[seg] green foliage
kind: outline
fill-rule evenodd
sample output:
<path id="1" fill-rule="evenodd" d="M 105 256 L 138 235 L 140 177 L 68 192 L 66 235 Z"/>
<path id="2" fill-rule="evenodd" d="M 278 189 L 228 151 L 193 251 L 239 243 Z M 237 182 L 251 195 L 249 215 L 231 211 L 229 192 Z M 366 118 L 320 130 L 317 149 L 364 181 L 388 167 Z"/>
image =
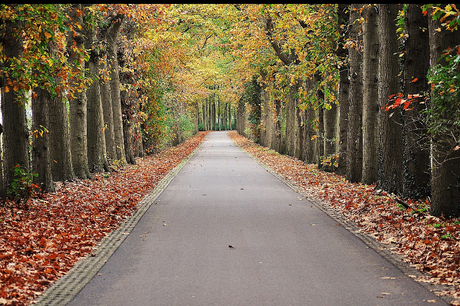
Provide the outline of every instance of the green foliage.
<path id="1" fill-rule="evenodd" d="M 259 139 L 260 135 L 261 101 L 261 88 L 257 82 L 256 77 L 253 77 L 252 81 L 245 84 L 245 90 L 242 97 L 242 102 L 246 104 L 249 110 L 248 121 L 250 125 L 249 128 L 251 133 L 257 141 Z"/>
<path id="2" fill-rule="evenodd" d="M 0 34 L 5 33 L 7 21 L 15 24 L 15 31 L 11 34 L 22 40 L 22 53 L 20 57 L 9 58 L 5 54 L 3 43 L 0 43 L 0 73 L 5 83 L 4 92 L 14 91 L 17 95 L 17 102 L 24 106 L 27 101 L 29 90 L 39 87 L 48 90 L 53 97 L 66 91 L 70 96 L 76 91 L 80 91 L 87 87 L 89 81 L 81 72 L 84 68 L 84 63 L 88 58 L 88 54 L 85 49 L 80 49 L 76 46 L 69 47 L 75 55 L 75 59 L 80 69 L 72 70 L 72 64 L 67 59 L 67 41 L 66 34 L 71 33 L 75 35 L 77 29 L 81 28 L 82 25 L 74 23 L 66 13 L 68 5 L 64 4 L 15 4 L 11 5 L 1 4 L 0 9 Z"/>
<path id="3" fill-rule="evenodd" d="M 456 54 L 454 55 L 449 52 L 444 55 L 441 59 L 445 61 L 445 65 L 440 64 L 432 67 L 428 74 L 428 78 L 431 85 L 432 95 L 427 112 L 428 128 L 429 135 L 433 138 L 437 138 L 441 137 L 445 145 L 447 141 L 453 147 L 460 144 L 460 141 L 455 136 L 460 134 L 460 91 L 458 90 L 460 87 L 460 55 Z"/>
<path id="4" fill-rule="evenodd" d="M 29 199 L 35 195 L 36 193 L 40 191 L 40 187 L 36 184 L 33 183 L 33 179 L 38 176 L 38 174 L 30 172 L 24 169 L 19 165 L 15 165 L 11 170 L 13 173 L 13 180 L 8 190 L 8 194 L 16 201 L 18 205 L 23 207 L 27 209 Z"/>

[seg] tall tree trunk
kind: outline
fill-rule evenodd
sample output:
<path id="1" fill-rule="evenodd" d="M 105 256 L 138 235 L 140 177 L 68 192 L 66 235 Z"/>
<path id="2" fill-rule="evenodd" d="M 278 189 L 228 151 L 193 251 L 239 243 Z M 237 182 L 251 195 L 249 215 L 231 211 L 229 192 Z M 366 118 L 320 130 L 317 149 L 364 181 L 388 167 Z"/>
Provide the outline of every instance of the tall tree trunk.
<path id="1" fill-rule="evenodd" d="M 338 105 L 334 103 L 330 103 L 330 108 L 326 108 L 323 110 L 324 120 L 324 136 L 325 140 L 324 145 L 324 155 L 328 160 L 333 161 L 332 159 L 337 152 L 338 122 Z M 323 165 L 323 170 L 328 171 L 333 171 L 334 168 L 331 163 L 329 166 Z"/>
<path id="2" fill-rule="evenodd" d="M 65 92 L 61 92 L 49 101 L 49 123 L 50 155 L 52 176 L 54 181 L 62 181 L 71 180 L 75 178 L 72 162 L 70 142 L 69 121 L 68 116 L 69 114 L 65 99 Z M 76 11 L 70 7 L 68 14 L 74 19 L 76 16 Z M 73 41 L 70 36 L 74 35 L 69 31 L 67 34 L 67 43 L 72 43 Z M 79 31 L 78 25 L 73 28 L 77 31 Z M 78 23 L 78 18 L 73 21 Z M 68 45 L 69 50 L 71 45 Z M 69 62 L 72 59 L 68 59 Z"/>
<path id="3" fill-rule="evenodd" d="M 377 182 L 378 164 L 378 146 L 379 142 L 378 125 L 378 114 L 379 110 L 378 101 L 378 62 L 379 42 L 377 16 L 377 8 L 374 4 L 365 9 L 365 22 L 363 25 L 363 155 L 362 182 L 366 184 L 371 184 Z"/>
<path id="4" fill-rule="evenodd" d="M 2 116 L 3 120 L 3 153 L 4 185 L 3 194 L 5 194 L 14 178 L 11 170 L 14 166 L 18 165 L 25 170 L 29 170 L 29 156 L 28 152 L 29 138 L 28 129 L 26 121 L 26 113 L 25 106 L 20 104 L 17 100 L 17 92 L 10 87 L 9 91 L 3 90 L 1 105 Z M 22 54 L 22 39 L 15 34 L 20 26 L 19 22 L 6 21 L 5 38 L 3 42 L 3 51 L 6 58 L 4 65 L 7 65 L 15 59 L 19 58 Z"/>
<path id="5" fill-rule="evenodd" d="M 405 162 L 405 170 L 403 196 L 415 199 L 425 199 L 431 194 L 430 185 L 430 149 L 425 122 L 425 117 L 422 113 L 425 104 L 413 103 L 410 108 L 404 112 Z M 427 77 L 429 66 L 430 57 L 429 44 L 429 33 L 425 30 L 428 26 L 427 17 L 423 15 L 420 6 L 416 4 L 407 4 L 405 16 L 405 33 L 408 35 L 405 43 L 404 66 L 404 93 L 406 97 L 410 95 L 428 92 L 429 88 Z"/>
<path id="6" fill-rule="evenodd" d="M 382 110 L 389 102 L 390 95 L 398 94 L 400 90 L 398 78 L 399 71 L 398 54 L 398 44 L 395 21 L 398 13 L 399 4 L 379 4 L 379 15 L 378 22 L 380 43 L 379 56 L 379 69 L 378 92 L 380 112 L 378 118 L 380 135 L 379 148 L 379 163 L 378 180 L 377 184 L 379 188 L 391 193 L 401 194 L 403 189 L 403 151 L 404 153 L 401 120 L 400 110 L 396 110 L 391 118 L 389 112 Z"/>
<path id="7" fill-rule="evenodd" d="M 57 96 L 51 99 L 49 106 L 49 126 L 50 150 L 51 168 L 53 180 L 58 181 L 72 180 L 75 176 L 73 169 L 72 162 L 70 144 L 70 140 L 68 116 L 68 111 L 66 105 L 62 97 L 63 92 L 61 96 Z"/>
<path id="8" fill-rule="evenodd" d="M 103 111 L 105 143 L 106 143 L 106 152 L 108 160 L 116 160 L 116 148 L 114 138 L 113 113 L 112 100 L 111 89 L 108 70 L 108 66 L 107 62 L 108 60 L 107 51 L 106 49 L 101 51 L 102 61 L 99 62 L 99 71 L 103 73 L 103 75 L 99 77 L 101 99 L 102 103 Z M 105 46 L 107 49 L 107 44 L 105 40 Z"/>
<path id="9" fill-rule="evenodd" d="M 123 32 L 128 43 L 128 44 L 124 44 L 125 48 L 119 48 L 120 52 L 118 59 L 120 70 L 119 74 L 120 82 L 125 89 L 121 91 L 120 95 L 122 111 L 123 127 L 125 154 L 126 161 L 130 164 L 136 164 L 133 148 L 133 126 L 136 120 L 135 108 L 137 103 L 137 98 L 134 92 L 131 88 L 131 85 L 135 83 L 135 77 L 129 66 L 130 59 L 133 55 L 132 48 L 129 46 L 129 42 L 132 42 L 134 38 L 135 26 L 133 22 L 127 22 L 123 28 Z"/>
<path id="10" fill-rule="evenodd" d="M 317 139 L 315 139 L 317 136 L 315 129 L 316 119 L 316 111 L 314 110 L 314 106 L 310 103 L 305 111 L 304 141 L 305 153 L 304 152 L 305 159 L 304 159 L 306 163 L 311 164 L 316 163 L 318 156 L 317 152 L 318 152 L 316 144 Z M 306 91 L 313 93 L 315 86 L 315 80 L 311 78 L 308 78 L 305 83 Z"/>
<path id="11" fill-rule="evenodd" d="M 460 150 L 454 150 L 452 145 L 451 136 L 441 132 L 432 135 L 432 142 L 433 152 L 431 185 L 432 197 L 431 214 L 437 216 L 453 217 L 460 216 Z M 441 54 L 445 52 L 449 47 L 452 48 L 457 45 L 460 40 L 460 31 L 454 31 L 452 32 L 444 29 L 440 31 L 437 30 L 442 28 L 440 21 L 432 19 L 432 10 L 430 9 L 428 15 L 429 37 L 431 61 L 431 65 L 435 66 L 439 64 L 446 65 L 445 60 L 440 60 Z M 446 110 L 446 113 L 440 114 L 441 118 L 447 116 L 449 111 Z M 435 98 L 434 93 L 432 93 L 432 100 Z"/>
<path id="12" fill-rule="evenodd" d="M 100 58 L 99 53 L 96 48 L 90 49 L 97 43 L 95 30 L 92 25 L 86 23 L 86 33 L 87 35 L 86 48 L 91 50 L 89 61 L 87 63 L 88 72 L 93 81 L 87 91 L 87 145 L 88 167 L 91 172 L 101 172 L 109 170 L 106 155 L 106 151 L 104 130 L 103 111 L 100 89 L 98 65 Z"/>
<path id="13" fill-rule="evenodd" d="M 338 103 L 339 101 L 339 147 L 338 166 L 336 172 L 341 175 L 345 175 L 346 171 L 347 136 L 348 126 L 349 104 L 349 71 L 346 59 L 349 51 L 344 47 L 345 41 L 345 31 L 349 18 L 349 8 L 348 4 L 342 4 L 344 3 L 338 5 L 338 27 L 341 34 L 338 43 L 337 54 L 342 63 L 345 63 L 340 67 L 339 76 L 340 79 L 339 84 Z M 305 142 L 309 140 L 305 138 Z"/>
<path id="14" fill-rule="evenodd" d="M 114 136 L 116 152 L 116 158 L 124 165 L 126 164 L 125 149 L 124 144 L 123 123 L 120 92 L 119 70 L 117 50 L 118 50 L 117 39 L 122 22 L 123 16 L 120 16 L 110 27 L 107 32 L 108 54 L 110 73 L 110 81 L 112 102 L 113 118 Z"/>
<path id="15" fill-rule="evenodd" d="M 70 139 L 72 162 L 75 176 L 82 179 L 91 178 L 90 172 L 88 167 L 87 144 L 87 102 L 86 93 L 83 91 L 75 93 L 75 97 L 69 97 L 69 115 L 70 135 Z M 79 35 L 74 36 L 70 35 L 70 40 L 69 45 L 75 43 L 77 48 L 81 49 L 84 48 L 84 37 L 83 33 L 79 33 Z M 73 20 L 77 22 L 82 26 L 84 25 L 82 15 L 77 14 L 77 9 L 80 10 L 84 7 L 80 4 L 75 4 L 72 10 Z M 84 73 L 84 67 L 74 64 L 73 68 L 76 73 Z M 75 61 L 76 54 L 70 50 L 70 61 L 74 63 L 79 61 Z"/>
<path id="16" fill-rule="evenodd" d="M 360 12 L 361 4 L 351 4 L 349 36 L 353 43 L 348 49 L 349 55 L 350 76 L 349 99 L 349 107 L 347 141 L 347 158 L 346 179 L 352 182 L 357 182 L 361 181 L 362 169 L 362 124 L 363 86 L 362 63 L 361 40 L 361 25 L 357 21 L 360 16 Z"/>
<path id="17" fill-rule="evenodd" d="M 289 94 L 287 103 L 285 108 L 286 112 L 286 154 L 291 156 L 295 156 L 296 149 L 297 131 L 298 133 L 297 118 L 296 114 L 297 112 L 297 105 L 296 105 L 298 90 L 296 85 L 289 86 Z"/>
<path id="18" fill-rule="evenodd" d="M 49 111 L 48 109 L 51 98 L 50 93 L 45 89 L 39 88 L 35 88 L 34 93 L 34 97 L 32 100 L 32 140 L 33 144 L 32 151 L 32 157 L 33 171 L 39 175 L 34 178 L 34 183 L 38 184 L 42 191 L 54 191 L 54 186 L 52 178 L 50 159 L 50 150 L 49 145 L 50 139 L 48 131 L 49 131 Z"/>

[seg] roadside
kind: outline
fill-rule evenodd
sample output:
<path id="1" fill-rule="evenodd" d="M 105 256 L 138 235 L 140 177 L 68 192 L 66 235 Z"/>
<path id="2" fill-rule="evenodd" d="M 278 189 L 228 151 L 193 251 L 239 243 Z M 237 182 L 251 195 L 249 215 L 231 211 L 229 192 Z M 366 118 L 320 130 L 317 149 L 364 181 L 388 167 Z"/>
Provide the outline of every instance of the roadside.
<path id="1" fill-rule="evenodd" d="M 127 218 L 134 214 L 141 207 L 140 201 L 159 184 L 164 177 L 192 153 L 204 139 L 206 132 L 201 132 L 180 145 L 169 148 L 157 154 L 137 159 L 137 165 L 120 168 L 110 173 L 94 174 L 93 180 L 76 180 L 72 182 L 61 182 L 57 184 L 56 192 L 43 194 L 40 198 L 32 199 L 28 210 L 11 207 L 12 203 L 4 199 L 0 205 L 0 305 L 28 305 L 39 296 L 57 280 L 63 276 L 78 262 L 86 256 L 93 256 L 94 248 L 106 235 L 120 227 Z"/>
<path id="2" fill-rule="evenodd" d="M 274 151 L 256 144 L 232 130 L 228 135 L 236 144 L 269 170 L 311 200 L 318 206 L 353 232 L 369 245 L 388 258 L 409 276 L 420 282 L 439 296 L 443 296 L 452 305 L 460 305 L 460 220 L 438 218 L 428 215 L 430 202 L 415 202 L 409 201 L 403 205 L 394 197 L 376 189 L 374 185 L 353 184 L 348 182 L 341 176 L 331 173 L 319 171 L 316 165 L 308 165 L 292 157 L 279 154 Z"/>

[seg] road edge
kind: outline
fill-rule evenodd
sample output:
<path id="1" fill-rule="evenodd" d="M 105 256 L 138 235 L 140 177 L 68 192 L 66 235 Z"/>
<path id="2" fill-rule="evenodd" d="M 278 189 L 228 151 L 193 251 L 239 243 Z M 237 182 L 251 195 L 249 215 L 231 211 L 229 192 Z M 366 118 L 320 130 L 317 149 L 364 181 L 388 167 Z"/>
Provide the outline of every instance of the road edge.
<path id="1" fill-rule="evenodd" d="M 183 160 L 163 178 L 161 179 L 152 191 L 142 198 L 138 205 L 140 206 L 133 215 L 123 222 L 118 228 L 111 232 L 101 240 L 99 244 L 95 246 L 90 254 L 82 258 L 73 266 L 69 272 L 55 282 L 41 295 L 37 299 L 32 305 L 43 306 L 63 306 L 70 302 L 86 285 L 98 272 L 131 232 L 146 212 L 158 197 L 163 192 L 178 173 L 189 161 L 202 146 L 204 140 Z"/>
<path id="2" fill-rule="evenodd" d="M 392 252 L 390 248 L 385 245 L 380 243 L 370 236 L 360 231 L 360 228 L 353 222 L 347 219 L 324 202 L 313 197 L 301 187 L 283 176 L 261 161 L 255 156 L 242 148 L 234 141 L 229 137 L 234 143 L 234 144 L 250 157 L 266 170 L 285 184 L 292 189 L 306 198 L 313 205 L 324 212 L 330 217 L 362 241 L 389 262 L 395 266 L 405 274 L 434 294 L 440 299 L 450 305 L 458 300 L 452 297 L 437 295 L 436 292 L 440 292 L 444 290 L 450 289 L 450 287 L 446 285 L 436 285 L 429 283 L 417 281 L 416 278 L 426 276 L 425 274 L 403 260 L 403 256 Z"/>

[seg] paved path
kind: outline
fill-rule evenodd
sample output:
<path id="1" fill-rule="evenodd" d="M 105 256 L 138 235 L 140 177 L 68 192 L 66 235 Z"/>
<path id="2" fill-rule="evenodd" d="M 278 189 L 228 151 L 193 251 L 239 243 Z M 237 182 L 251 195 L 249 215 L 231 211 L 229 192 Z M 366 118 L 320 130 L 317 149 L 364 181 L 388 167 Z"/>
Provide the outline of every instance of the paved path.
<path id="1" fill-rule="evenodd" d="M 68 305 L 73 306 L 107 305 L 116 306 L 167 305 L 171 306 L 196 305 L 354 305 L 446 305 L 442 300 L 414 281 L 323 212 L 259 165 L 234 145 L 224 132 L 213 132 L 208 135 L 202 147 L 156 200 L 126 239 L 97 274 Z"/>

